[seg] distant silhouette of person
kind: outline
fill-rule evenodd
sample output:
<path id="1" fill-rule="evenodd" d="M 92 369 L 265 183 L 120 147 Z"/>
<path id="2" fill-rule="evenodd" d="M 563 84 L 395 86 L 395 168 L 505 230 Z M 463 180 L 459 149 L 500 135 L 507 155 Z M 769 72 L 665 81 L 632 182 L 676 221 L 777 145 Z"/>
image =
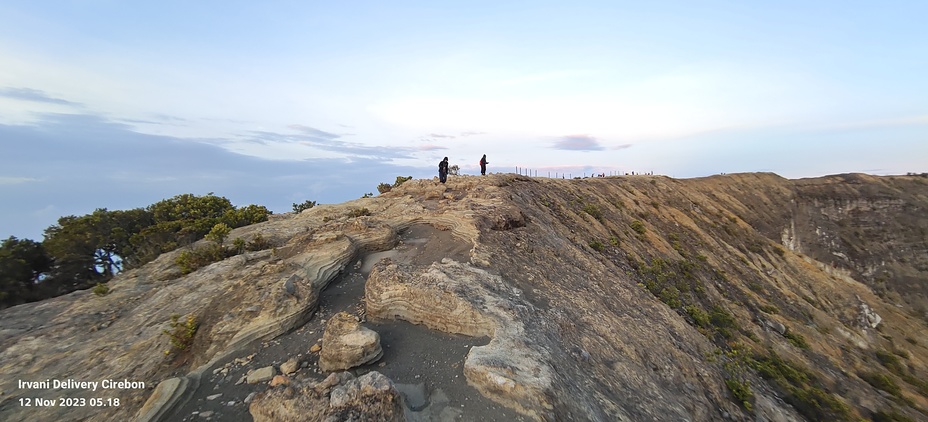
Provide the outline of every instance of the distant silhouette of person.
<path id="1" fill-rule="evenodd" d="M 479 162 L 481 170 L 481 175 L 485 175 L 486 173 L 486 164 L 487 166 L 488 162 L 486 159 L 486 155 L 484 154 Z"/>
<path id="2" fill-rule="evenodd" d="M 439 175 L 440 183 L 444 183 L 446 182 L 449 169 L 448 157 L 445 157 L 439 164 L 438 169 L 439 167 Z"/>

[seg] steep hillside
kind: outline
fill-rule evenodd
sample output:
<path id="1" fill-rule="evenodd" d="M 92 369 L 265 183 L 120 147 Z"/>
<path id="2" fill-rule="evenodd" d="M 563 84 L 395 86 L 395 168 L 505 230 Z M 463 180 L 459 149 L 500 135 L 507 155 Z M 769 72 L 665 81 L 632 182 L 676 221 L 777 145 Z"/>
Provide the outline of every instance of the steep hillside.
<path id="1" fill-rule="evenodd" d="M 1 419 L 177 420 L 207 408 L 214 391 L 225 391 L 227 406 L 209 407 L 208 416 L 220 419 L 290 420 L 292 409 L 311 403 L 325 415 L 396 414 L 392 399 L 335 399 L 337 389 L 363 381 L 328 378 L 318 367 L 318 349 L 308 347 L 320 339 L 325 322 L 339 305 L 361 317 L 363 325 L 382 331 L 383 361 L 351 370 L 356 376 L 379 370 L 398 384 L 425 381 L 429 407 L 416 407 L 414 397 L 401 388 L 406 417 L 412 420 L 483 419 L 502 412 L 486 405 L 449 406 L 474 391 L 525 418 L 548 420 L 878 420 L 928 419 L 928 178 L 847 175 L 789 181 L 772 174 L 739 174 L 684 180 L 647 176 L 561 180 L 504 175 L 452 177 L 446 186 L 431 180 L 412 180 L 381 196 L 315 208 L 233 231 L 230 237 L 252 242 L 259 234 L 267 249 L 245 253 L 183 275 L 177 264 L 178 250 L 112 280 L 110 295 L 98 297 L 87 291 L 0 311 Z M 404 355 L 427 361 L 450 351 L 419 350 L 390 336 L 388 322 L 397 318 L 440 331 L 470 338 L 462 364 L 404 366 Z M 23 406 L 23 399 L 103 396 L 85 388 L 63 390 L 22 383 L 69 379 L 91 381 L 110 379 L 144 382 L 145 387 L 106 390 L 107 396 L 121 398 L 119 407 Z M 304 363 L 280 386 L 234 384 L 253 359 L 282 369 L 276 346 Z M 199 326 L 188 351 L 171 354 L 168 335 L 172 315 L 193 316 Z M 396 397 L 401 396 L 379 375 L 363 378 Z M 448 385 L 458 374 L 472 387 Z M 252 401 L 235 395 L 262 392 Z M 438 390 L 458 392 L 443 401 Z"/>

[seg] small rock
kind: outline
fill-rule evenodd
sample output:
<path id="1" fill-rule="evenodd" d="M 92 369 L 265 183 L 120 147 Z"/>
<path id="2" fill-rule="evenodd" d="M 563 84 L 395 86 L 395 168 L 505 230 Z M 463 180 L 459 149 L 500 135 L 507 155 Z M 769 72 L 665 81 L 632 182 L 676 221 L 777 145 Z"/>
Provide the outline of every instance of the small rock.
<path id="1" fill-rule="evenodd" d="M 317 343 L 318 344 L 314 344 L 310 349 L 311 354 L 312 353 L 316 353 L 320 351 L 321 350 L 321 346 Z"/>
<path id="2" fill-rule="evenodd" d="M 250 392 L 243 401 L 246 405 L 247 404 L 251 403 L 255 396 L 256 396 L 257 392 Z"/>
<path id="3" fill-rule="evenodd" d="M 276 369 L 272 366 L 268 366 L 256 370 L 250 373 L 247 377 L 247 383 L 252 384 L 260 383 L 270 381 L 276 374 Z"/>
<path id="4" fill-rule="evenodd" d="M 234 401 L 230 401 L 226 403 L 226 405 L 231 407 L 232 406 L 236 405 L 236 402 Z"/>
<path id="5" fill-rule="evenodd" d="M 281 364 L 280 369 L 282 373 L 286 375 L 293 374 L 299 368 L 299 364 L 298 360 L 294 357 Z"/>
<path id="6" fill-rule="evenodd" d="M 202 418 L 208 418 L 212 416 L 214 412 L 212 411 L 206 411 L 199 413 L 199 415 Z"/>
<path id="7" fill-rule="evenodd" d="M 281 375 L 277 375 L 271 380 L 270 385 L 271 387 L 275 387 L 281 385 L 285 385 L 285 386 L 290 384 L 290 379 L 285 376 Z"/>
<path id="8" fill-rule="evenodd" d="M 216 399 L 222 396 L 222 393 L 220 393 L 216 394 L 210 395 L 206 397 L 206 400 L 211 401 Z"/>

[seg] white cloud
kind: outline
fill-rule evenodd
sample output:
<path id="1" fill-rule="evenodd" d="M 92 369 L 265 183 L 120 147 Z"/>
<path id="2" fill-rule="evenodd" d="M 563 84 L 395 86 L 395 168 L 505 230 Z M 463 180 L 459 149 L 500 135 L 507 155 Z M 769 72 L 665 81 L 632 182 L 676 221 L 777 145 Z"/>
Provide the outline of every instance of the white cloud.
<path id="1" fill-rule="evenodd" d="M 0 185 L 16 185 L 35 182 L 39 182 L 39 179 L 28 177 L 12 177 L 0 176 Z"/>

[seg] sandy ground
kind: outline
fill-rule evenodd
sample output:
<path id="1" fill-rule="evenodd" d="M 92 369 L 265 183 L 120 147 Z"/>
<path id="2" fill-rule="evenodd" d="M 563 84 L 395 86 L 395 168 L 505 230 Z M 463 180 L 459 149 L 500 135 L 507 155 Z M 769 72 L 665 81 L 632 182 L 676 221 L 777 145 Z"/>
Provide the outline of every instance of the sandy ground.
<path id="1" fill-rule="evenodd" d="M 251 393 L 265 391 L 267 384 L 250 385 L 240 381 L 249 370 L 271 365 L 278 367 L 291 357 L 297 357 L 303 366 L 291 378 L 322 380 L 326 376 L 317 369 L 318 353 L 310 353 L 310 348 L 321 341 L 325 320 L 342 311 L 363 316 L 364 283 L 373 264 L 386 256 L 403 264 L 428 265 L 445 257 L 467 262 L 470 246 L 455 239 L 446 231 L 440 231 L 426 225 L 415 225 L 401 233 L 399 245 L 393 250 L 366 254 L 329 285 L 322 295 L 319 309 L 308 323 L 277 339 L 253 345 L 217 365 L 214 372 L 207 372 L 199 387 L 184 405 L 178 408 L 168 419 L 190 421 L 201 420 L 246 421 L 253 420 L 244 401 Z M 393 380 L 414 411 L 407 410 L 408 419 L 414 421 L 476 420 L 487 421 L 511 421 L 528 420 L 482 396 L 466 382 L 463 372 L 463 363 L 470 347 L 487 343 L 489 339 L 446 334 L 401 321 L 372 322 L 367 320 L 362 325 L 379 332 L 384 355 L 377 362 L 350 370 L 357 376 L 375 369 Z"/>

